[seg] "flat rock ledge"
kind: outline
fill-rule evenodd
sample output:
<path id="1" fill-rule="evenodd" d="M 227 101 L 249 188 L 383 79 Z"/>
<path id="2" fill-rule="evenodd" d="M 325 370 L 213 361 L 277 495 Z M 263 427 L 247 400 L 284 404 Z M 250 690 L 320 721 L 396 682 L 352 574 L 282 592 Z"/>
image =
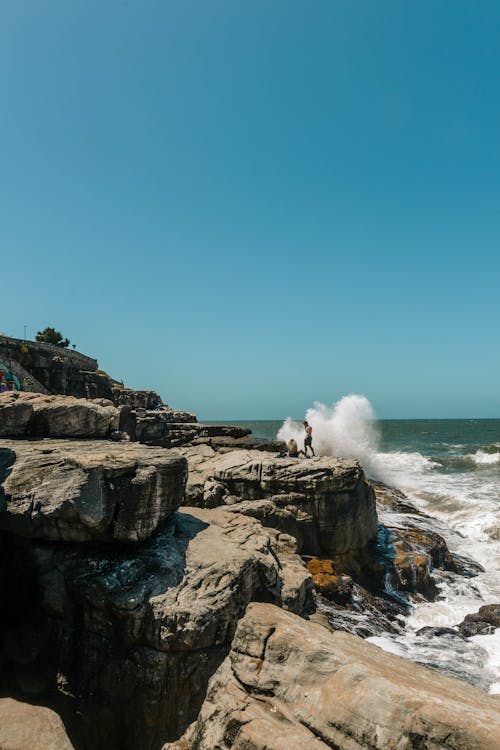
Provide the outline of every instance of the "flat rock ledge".
<path id="1" fill-rule="evenodd" d="M 186 495 L 187 504 L 202 507 L 214 507 L 225 504 L 239 512 L 258 518 L 265 525 L 290 534 L 297 539 L 299 552 L 310 555 L 346 555 L 364 548 L 377 534 L 378 522 L 373 488 L 366 481 L 361 467 L 358 461 L 333 457 L 319 457 L 312 459 L 299 459 L 281 458 L 266 452 L 254 450 L 239 450 L 221 454 L 206 445 L 180 448 L 188 462 L 189 473 Z"/>
<path id="2" fill-rule="evenodd" d="M 340 632 L 330 633 L 320 625 L 305 621 L 269 604 L 251 604 L 238 626 L 230 653 L 210 682 L 205 701 L 197 719 L 177 742 L 164 745 L 163 750 L 364 750 L 496 750 L 500 747 L 500 702 L 482 691 L 388 653 L 351 635 Z"/>
<path id="3" fill-rule="evenodd" d="M 135 443 L 117 443 L 109 441 L 27 440 L 3 440 L 0 445 L 0 528 L 21 536 L 47 540 L 84 542 L 94 540 L 113 542 L 134 542 L 146 539 L 158 525 L 175 511 L 182 501 L 187 475 L 187 461 L 175 451 L 148 447 Z"/>

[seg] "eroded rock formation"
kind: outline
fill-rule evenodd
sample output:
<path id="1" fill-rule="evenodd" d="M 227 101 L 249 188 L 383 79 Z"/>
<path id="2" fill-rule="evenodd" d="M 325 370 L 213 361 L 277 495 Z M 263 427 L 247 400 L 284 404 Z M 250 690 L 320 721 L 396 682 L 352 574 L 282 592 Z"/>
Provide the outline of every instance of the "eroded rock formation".
<path id="1" fill-rule="evenodd" d="M 127 407 L 116 408 L 111 401 L 104 399 L 88 399 L 69 396 L 58 396 L 18 391 L 0 394 L 0 437 L 42 437 L 94 439 L 109 438 L 118 433 L 130 431 L 131 419 L 131 410 Z"/>
<path id="2" fill-rule="evenodd" d="M 234 451 L 220 455 L 207 446 L 184 448 L 183 453 L 188 460 L 189 474 L 186 496 L 189 503 L 196 506 L 213 507 L 224 504 L 259 519 L 264 525 L 273 527 L 296 536 L 302 554 L 331 554 L 347 556 L 364 548 L 377 532 L 377 517 L 373 490 L 366 482 L 358 461 L 329 457 L 319 457 L 312 460 L 281 458 L 262 451 Z"/>
<path id="3" fill-rule="evenodd" d="M 251 600 L 272 601 L 299 614 L 311 606 L 312 581 L 302 561 L 295 553 L 294 540 L 262 526 L 258 521 L 219 509 L 211 511 L 188 508 L 174 514 L 144 543 L 124 546 L 96 544 L 31 543 L 26 551 L 37 579 L 56 671 L 71 699 L 66 714 L 82 749 L 156 750 L 165 739 L 177 737 L 196 716 L 209 679 L 227 653 L 237 624 Z"/>
<path id="4" fill-rule="evenodd" d="M 3 440 L 0 447 L 0 528 L 22 536 L 40 539 L 79 542 L 93 540 L 128 542 L 146 539 L 160 522 L 173 513 L 182 501 L 187 473 L 187 465 L 184 458 L 174 452 L 151 448 L 135 443 L 117 443 L 106 441 L 66 441 L 62 440 L 18 441 Z"/>
<path id="5" fill-rule="evenodd" d="M 492 750 L 499 736 L 498 703 L 476 690 L 392 656 L 349 635 L 330 632 L 313 621 L 371 636 L 366 617 L 387 632 L 402 627 L 400 616 L 413 596 L 436 596 L 434 570 L 473 575 L 475 565 L 450 554 L 440 534 L 420 527 L 421 519 L 401 493 L 375 485 L 382 524 L 378 523 L 374 492 L 357 461 L 325 457 L 305 461 L 274 456 L 281 444 L 255 441 L 244 427 L 199 424 L 193 413 L 167 408 L 155 392 L 126 389 L 97 368 L 97 362 L 75 352 L 53 352 L 51 347 L 0 342 L 5 351 L 19 355 L 18 373 L 37 374 L 36 389 L 81 396 L 9 393 L 0 395 L 0 435 L 13 437 L 0 443 L 0 597 L 5 609 L 0 622 L 0 694 L 21 695 L 59 710 L 77 750 L 158 750 L 167 740 L 175 750 L 365 750 L 450 750 Z M 24 704 L 0 701 L 0 750 L 71 750 L 59 720 L 46 709 L 28 707 L 41 730 L 35 740 Z M 499 619 L 494 605 L 465 620 L 464 627 L 488 633 Z M 14 715 L 29 732 L 8 735 Z M 395 598 L 388 594 L 387 581 L 395 590 Z"/>
<path id="6" fill-rule="evenodd" d="M 251 604 L 237 629 L 229 655 L 212 679 L 199 716 L 179 741 L 164 746 L 163 750 L 342 750 L 432 749 L 437 750 L 496 750 L 500 745 L 500 713 L 498 701 L 481 691 L 387 653 L 346 633 L 330 633 L 319 625 L 310 623 L 270 605 Z"/>

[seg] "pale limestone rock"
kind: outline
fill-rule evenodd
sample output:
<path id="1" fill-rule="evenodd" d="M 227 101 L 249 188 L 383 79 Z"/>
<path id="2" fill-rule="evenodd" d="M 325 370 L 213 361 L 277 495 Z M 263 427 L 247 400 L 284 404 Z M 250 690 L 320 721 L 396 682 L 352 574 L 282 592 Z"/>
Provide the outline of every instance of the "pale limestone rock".
<path id="1" fill-rule="evenodd" d="M 123 429 L 126 425 L 130 411 L 128 407 L 115 407 L 112 402 L 105 399 L 89 399 L 58 395 L 49 395 L 27 392 L 10 392 L 0 394 L 0 436 L 5 437 L 100 438 L 108 438 L 114 433 Z"/>
<path id="2" fill-rule="evenodd" d="M 164 750 L 338 750 L 496 750 L 500 747 L 500 701 L 480 690 L 388 653 L 351 635 L 341 632 L 330 633 L 322 627 L 267 604 L 251 604 L 238 626 L 230 653 L 210 682 L 205 701 L 197 719 L 178 742 L 164 745 Z"/>
<path id="3" fill-rule="evenodd" d="M 188 460 L 189 474 L 185 501 L 195 506 L 210 507 L 229 503 L 237 511 L 256 517 L 264 524 L 295 536 L 299 543 L 299 549 L 303 554 L 347 555 L 364 548 L 377 532 L 377 516 L 373 489 L 366 481 L 358 461 L 325 456 L 309 459 L 282 458 L 260 451 L 234 451 L 220 455 L 206 445 L 180 449 Z"/>
<path id="4" fill-rule="evenodd" d="M 81 541 L 95 540 L 128 542 L 145 540 L 159 524 L 175 511 L 182 499 L 187 475 L 186 460 L 176 452 L 158 448 L 151 448 L 135 443 L 118 443 L 107 441 L 40 440 L 36 441 L 19 440 L 13 441 L 4 440 L 0 445 L 0 527 L 22 536 L 48 540 Z"/>
<path id="5" fill-rule="evenodd" d="M 0 703 L 0 750 L 73 750 L 73 746 L 68 737 L 60 717 L 50 709 L 21 702 L 8 698 L 1 698 Z"/>

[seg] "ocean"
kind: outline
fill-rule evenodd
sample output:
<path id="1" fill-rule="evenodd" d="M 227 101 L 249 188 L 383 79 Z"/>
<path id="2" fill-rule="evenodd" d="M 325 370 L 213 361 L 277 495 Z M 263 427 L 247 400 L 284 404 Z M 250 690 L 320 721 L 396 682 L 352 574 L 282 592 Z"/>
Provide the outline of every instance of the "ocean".
<path id="1" fill-rule="evenodd" d="M 500 693 L 500 628 L 493 635 L 481 635 L 465 640 L 457 636 L 424 638 L 416 634 L 424 626 L 453 627 L 484 604 L 500 603 L 500 419 L 406 420 L 377 420 L 368 400 L 362 396 L 349 395 L 330 407 L 319 404 L 308 410 L 305 417 L 313 427 L 313 445 L 317 453 L 359 458 L 367 476 L 402 490 L 418 508 L 431 516 L 431 527 L 444 537 L 451 551 L 472 559 L 483 566 L 484 572 L 473 578 L 443 576 L 439 581 L 440 597 L 433 603 L 424 602 L 414 605 L 403 632 L 396 635 L 387 634 L 368 639 L 384 649 L 462 678 L 493 693 Z M 241 421 L 237 423 L 251 428 L 253 436 L 269 439 L 295 437 L 301 446 L 303 441 L 302 421 L 288 419 L 281 421 Z"/>

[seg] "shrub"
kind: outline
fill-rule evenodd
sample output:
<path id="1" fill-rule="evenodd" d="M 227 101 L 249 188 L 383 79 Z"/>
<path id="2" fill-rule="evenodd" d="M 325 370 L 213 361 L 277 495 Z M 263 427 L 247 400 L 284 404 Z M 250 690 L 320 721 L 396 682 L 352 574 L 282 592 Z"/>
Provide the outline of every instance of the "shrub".
<path id="1" fill-rule="evenodd" d="M 69 339 L 63 339 L 62 334 L 51 327 L 46 327 L 43 331 L 39 331 L 36 336 L 36 341 L 55 345 L 64 348 L 68 347 L 70 343 Z"/>

